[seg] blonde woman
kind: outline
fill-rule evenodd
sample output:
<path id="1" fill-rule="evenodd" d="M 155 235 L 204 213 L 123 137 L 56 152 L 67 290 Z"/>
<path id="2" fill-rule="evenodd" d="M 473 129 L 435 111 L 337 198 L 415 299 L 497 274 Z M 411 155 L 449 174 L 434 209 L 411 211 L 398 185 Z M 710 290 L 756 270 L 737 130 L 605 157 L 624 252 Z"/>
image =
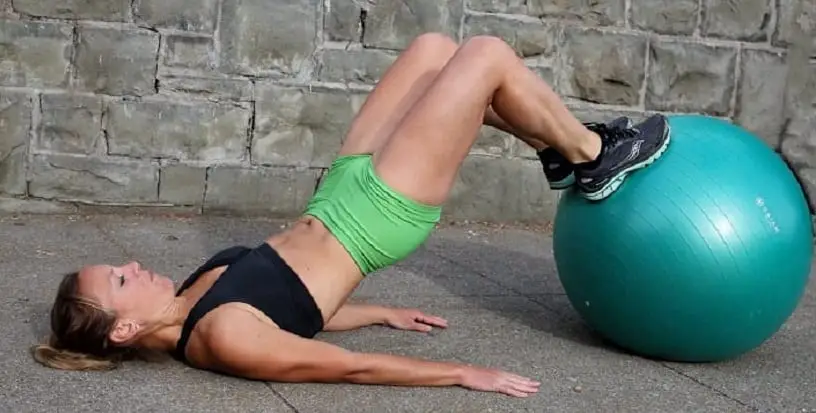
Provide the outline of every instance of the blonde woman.
<path id="1" fill-rule="evenodd" d="M 123 265 L 88 265 L 63 277 L 51 314 L 53 335 L 50 344 L 35 347 L 34 356 L 41 364 L 64 369 L 109 368 L 127 352 L 144 349 L 168 352 L 181 361 L 198 368 L 252 379 L 287 382 L 339 382 L 404 386 L 456 386 L 522 397 L 537 393 L 539 382 L 504 371 L 457 363 L 351 351 L 313 339 L 319 331 L 352 329 L 378 322 L 421 331 L 433 326 L 446 327 L 445 320 L 419 312 L 346 304 L 346 300 L 364 277 L 407 257 L 431 235 L 461 165 L 484 123 L 512 133 L 539 151 L 545 173 L 558 170 L 549 183 L 562 187 L 573 182 L 589 200 L 600 201 L 617 189 L 627 174 L 654 161 L 668 144 L 667 120 L 658 114 L 635 126 L 623 118 L 607 124 L 582 124 L 568 110 L 552 89 L 525 66 L 508 45 L 495 37 L 473 37 L 460 46 L 441 34 L 419 35 L 385 73 L 350 126 L 340 152 L 302 216 L 294 225 L 252 248 L 237 246 L 218 252 L 176 289 L 172 281 L 135 263 Z"/>

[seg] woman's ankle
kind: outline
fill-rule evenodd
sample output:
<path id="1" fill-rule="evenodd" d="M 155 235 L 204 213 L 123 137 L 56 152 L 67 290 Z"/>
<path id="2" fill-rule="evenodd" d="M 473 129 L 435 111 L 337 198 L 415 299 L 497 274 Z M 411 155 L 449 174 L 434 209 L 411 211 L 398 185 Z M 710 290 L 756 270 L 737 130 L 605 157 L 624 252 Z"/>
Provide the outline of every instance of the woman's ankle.
<path id="1" fill-rule="evenodd" d="M 578 138 L 573 140 L 573 145 L 564 151 L 564 155 L 571 163 L 576 164 L 588 163 L 597 160 L 601 152 L 602 146 L 602 141 L 599 135 L 586 129 L 584 132 L 578 135 Z"/>

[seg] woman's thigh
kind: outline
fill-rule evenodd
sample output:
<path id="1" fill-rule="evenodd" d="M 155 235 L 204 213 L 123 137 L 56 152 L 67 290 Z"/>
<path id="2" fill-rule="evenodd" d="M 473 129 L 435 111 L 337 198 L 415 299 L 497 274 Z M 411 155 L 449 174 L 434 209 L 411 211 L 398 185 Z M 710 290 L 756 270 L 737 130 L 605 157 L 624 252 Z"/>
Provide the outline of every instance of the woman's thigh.
<path id="1" fill-rule="evenodd" d="M 520 64 L 514 51 L 505 43 L 498 39 L 490 37 L 477 37 L 461 46 L 422 97 L 418 99 L 380 150 L 374 154 L 375 169 L 379 177 L 394 190 L 420 203 L 439 206 L 445 202 L 461 165 L 478 136 L 487 109 L 497 88 L 502 66 Z"/>
<path id="2" fill-rule="evenodd" d="M 384 74 L 374 89 L 369 95 L 351 125 L 338 155 L 370 154 L 379 150 L 408 111 L 423 94 L 455 52 L 458 46 L 454 40 L 441 34 L 429 33 L 418 36 L 400 55 Z"/>

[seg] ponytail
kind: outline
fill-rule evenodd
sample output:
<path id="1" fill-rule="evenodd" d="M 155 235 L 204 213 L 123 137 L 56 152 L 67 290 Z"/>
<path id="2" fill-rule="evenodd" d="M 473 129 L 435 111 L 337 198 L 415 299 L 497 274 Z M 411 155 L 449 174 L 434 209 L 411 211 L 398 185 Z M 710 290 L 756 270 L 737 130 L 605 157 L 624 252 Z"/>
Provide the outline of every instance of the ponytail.
<path id="1" fill-rule="evenodd" d="M 47 367 L 64 370 L 85 371 L 98 371 L 113 370 L 119 365 L 114 358 L 99 358 L 86 354 L 63 349 L 49 344 L 40 344 L 32 347 L 32 354 L 34 359 L 41 364 Z"/>

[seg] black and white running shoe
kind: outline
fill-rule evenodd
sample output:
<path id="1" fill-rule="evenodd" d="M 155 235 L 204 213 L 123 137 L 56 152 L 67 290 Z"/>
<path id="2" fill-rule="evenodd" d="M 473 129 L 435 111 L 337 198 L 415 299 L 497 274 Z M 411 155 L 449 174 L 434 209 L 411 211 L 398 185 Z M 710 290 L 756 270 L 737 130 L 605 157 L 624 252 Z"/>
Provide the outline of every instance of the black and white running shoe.
<path id="1" fill-rule="evenodd" d="M 542 164 L 543 170 L 551 189 L 556 190 L 560 190 L 567 189 L 575 183 L 574 166 L 562 155 L 554 149 L 549 147 L 537 152 L 538 157 Z M 630 118 L 623 116 L 615 119 L 603 125 L 611 129 L 622 128 L 632 128 L 632 122 Z M 585 123 L 584 125 L 589 127 L 596 124 L 592 123 Z"/>
<path id="2" fill-rule="evenodd" d="M 667 118 L 663 115 L 659 114 L 650 117 L 644 121 L 629 128 L 616 128 L 603 124 L 592 124 L 587 127 L 600 136 L 602 144 L 601 152 L 596 160 L 575 165 L 575 175 L 576 185 L 586 199 L 594 201 L 605 199 L 617 190 L 631 172 L 645 167 L 656 161 L 667 149 L 670 139 L 670 130 Z"/>

